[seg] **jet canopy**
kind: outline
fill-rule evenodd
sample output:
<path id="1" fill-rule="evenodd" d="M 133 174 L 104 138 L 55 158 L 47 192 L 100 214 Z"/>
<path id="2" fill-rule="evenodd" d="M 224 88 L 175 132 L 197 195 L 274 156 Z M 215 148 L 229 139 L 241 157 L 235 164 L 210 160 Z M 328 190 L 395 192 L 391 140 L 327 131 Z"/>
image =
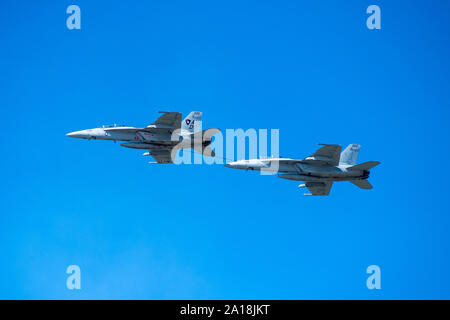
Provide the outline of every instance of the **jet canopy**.
<path id="1" fill-rule="evenodd" d="M 108 125 L 103 125 L 99 128 L 111 128 L 122 127 L 126 127 L 126 125 L 118 124 L 112 124 Z"/>

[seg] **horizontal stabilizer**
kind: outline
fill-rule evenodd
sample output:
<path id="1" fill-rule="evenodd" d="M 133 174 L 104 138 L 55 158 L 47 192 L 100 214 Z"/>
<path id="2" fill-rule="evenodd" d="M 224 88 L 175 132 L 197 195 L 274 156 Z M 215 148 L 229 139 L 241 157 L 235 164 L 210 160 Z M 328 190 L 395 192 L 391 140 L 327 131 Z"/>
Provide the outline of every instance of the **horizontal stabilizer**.
<path id="1" fill-rule="evenodd" d="M 369 162 L 362 163 L 358 165 L 353 166 L 348 168 L 348 170 L 369 170 L 374 167 L 380 164 L 380 162 L 376 161 L 367 161 Z"/>
<path id="2" fill-rule="evenodd" d="M 205 141 L 210 141 L 212 137 L 213 136 L 219 132 L 220 132 L 220 129 L 216 128 L 212 128 L 197 132 L 190 134 L 193 136 L 194 140 L 195 143 L 196 139 L 200 142 Z"/>
<path id="3" fill-rule="evenodd" d="M 214 150 L 211 149 L 209 145 L 205 146 L 199 145 L 194 145 L 194 150 L 199 153 L 205 155 L 203 156 L 215 157 L 215 153 Z"/>
<path id="4" fill-rule="evenodd" d="M 369 182 L 368 180 L 350 180 L 350 182 L 362 189 L 372 189 L 373 187 Z"/>

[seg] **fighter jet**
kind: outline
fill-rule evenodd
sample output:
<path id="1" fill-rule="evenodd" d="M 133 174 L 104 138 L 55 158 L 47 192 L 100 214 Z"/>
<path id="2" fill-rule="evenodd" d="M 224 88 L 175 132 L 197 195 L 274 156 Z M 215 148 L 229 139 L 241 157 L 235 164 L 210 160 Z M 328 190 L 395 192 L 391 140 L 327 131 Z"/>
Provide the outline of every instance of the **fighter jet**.
<path id="1" fill-rule="evenodd" d="M 177 150 L 181 149 L 192 148 L 198 152 L 208 156 L 214 156 L 213 150 L 209 148 L 212 136 L 217 133 L 220 129 L 210 129 L 201 131 L 201 124 L 202 112 L 197 111 L 193 111 L 181 122 L 181 113 L 177 112 L 159 112 L 164 114 L 154 122 L 145 128 L 138 128 L 121 125 L 112 125 L 102 126 L 98 128 L 84 130 L 68 133 L 67 136 L 72 138 L 106 140 L 119 141 L 127 141 L 119 145 L 124 147 L 138 149 L 145 149 L 149 151 L 143 154 L 145 156 L 151 155 L 156 161 L 156 163 L 172 163 Z"/>
<path id="2" fill-rule="evenodd" d="M 330 144 L 319 144 L 323 146 L 318 149 L 315 153 L 302 160 L 298 160 L 286 158 L 269 158 L 245 160 L 241 160 L 229 163 L 224 166 L 236 169 L 270 171 L 280 173 L 277 177 L 290 180 L 305 181 L 305 184 L 300 184 L 299 187 L 307 187 L 311 193 L 304 195 L 319 195 L 324 196 L 328 195 L 334 181 L 348 181 L 363 189 L 373 189 L 368 180 L 370 169 L 381 163 L 377 161 L 370 161 L 357 165 L 356 164 L 360 148 L 359 144 L 350 144 L 341 154 L 341 146 Z"/>

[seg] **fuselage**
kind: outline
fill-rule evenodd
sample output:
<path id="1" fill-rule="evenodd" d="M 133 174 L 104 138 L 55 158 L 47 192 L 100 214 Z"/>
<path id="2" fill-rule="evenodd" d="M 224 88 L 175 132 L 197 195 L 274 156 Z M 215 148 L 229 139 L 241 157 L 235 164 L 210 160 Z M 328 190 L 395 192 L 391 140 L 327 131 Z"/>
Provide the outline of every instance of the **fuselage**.
<path id="1" fill-rule="evenodd" d="M 97 128 L 71 132 L 66 136 L 82 139 L 87 139 L 120 141 L 124 141 L 127 143 L 122 143 L 121 146 L 139 149 L 147 149 L 151 146 L 173 146 L 188 143 L 188 141 L 190 145 L 192 133 L 182 130 L 173 134 L 172 134 L 167 130 L 160 128 L 153 128 L 149 127 L 145 128 L 138 128 L 126 126 L 113 125 L 111 126 L 105 126 Z"/>
<path id="2" fill-rule="evenodd" d="M 301 160 L 296 160 L 285 158 L 270 158 L 266 159 L 259 159 L 241 160 L 229 163 L 224 166 L 235 169 L 264 171 L 278 173 L 278 177 L 285 179 L 303 181 L 342 181 L 360 179 L 367 179 L 369 175 L 369 171 L 359 170 L 348 170 L 352 165 L 338 165 L 334 166 L 328 165 L 319 165 L 307 163 Z"/>

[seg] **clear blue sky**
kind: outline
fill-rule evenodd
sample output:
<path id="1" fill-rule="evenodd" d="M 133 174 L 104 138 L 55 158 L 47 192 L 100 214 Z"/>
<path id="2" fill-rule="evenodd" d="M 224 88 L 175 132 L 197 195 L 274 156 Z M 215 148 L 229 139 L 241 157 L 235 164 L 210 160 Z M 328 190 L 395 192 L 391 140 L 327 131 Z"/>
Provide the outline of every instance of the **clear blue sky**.
<path id="1" fill-rule="evenodd" d="M 1 142 L 0 231 L 0 299 L 120 299 L 333 299 L 450 298 L 449 251 L 450 208 L 448 200 L 449 172 L 449 22 L 450 3 L 445 1 L 6 1 L 0 3 L 0 99 L 2 126 Z M 156 119 L 158 110 L 181 111 L 201 110 L 204 114 L 204 127 L 235 128 L 280 128 L 280 154 L 300 159 L 314 152 L 318 143 L 361 144 L 360 161 L 377 160 L 383 163 L 373 170 L 371 180 L 375 188 L 368 192 L 347 183 L 335 183 L 329 197 L 304 197 L 296 182 L 229 169 L 219 165 L 150 166 L 139 150 L 125 149 L 111 142 L 69 139 L 65 133 L 115 122 L 144 127 Z M 382 12 L 382 30 L 373 32 L 366 28 L 366 7 L 378 3 Z M 73 263 L 82 267 L 82 290 L 66 290 L 66 268 Z M 73 3 L 81 7 L 82 29 L 71 31 L 66 28 L 66 7 Z M 366 289 L 366 267 L 373 264 L 381 266 L 382 291 Z"/>

